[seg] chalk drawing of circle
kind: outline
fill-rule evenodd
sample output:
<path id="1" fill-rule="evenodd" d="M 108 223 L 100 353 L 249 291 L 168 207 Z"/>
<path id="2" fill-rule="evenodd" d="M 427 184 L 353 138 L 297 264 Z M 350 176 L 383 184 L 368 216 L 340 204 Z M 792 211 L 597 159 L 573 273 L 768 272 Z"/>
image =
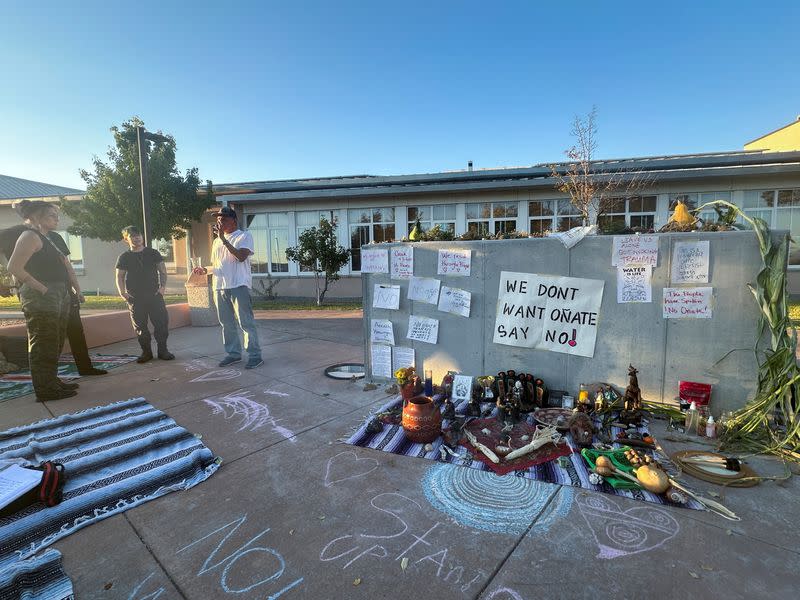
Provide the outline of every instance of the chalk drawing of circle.
<path id="1" fill-rule="evenodd" d="M 573 499 L 572 489 L 514 476 L 510 474 L 505 476 L 452 465 L 433 465 L 425 474 L 422 481 L 423 490 L 430 504 L 436 509 L 452 518 L 461 525 L 496 533 L 523 534 L 536 518 L 532 531 L 547 531 L 553 523 L 568 513 Z"/>
<path id="2" fill-rule="evenodd" d="M 613 523 L 606 526 L 606 534 L 610 540 L 622 547 L 629 550 L 635 549 L 641 547 L 647 540 L 647 532 L 642 528 L 638 526 L 630 524 Z"/>

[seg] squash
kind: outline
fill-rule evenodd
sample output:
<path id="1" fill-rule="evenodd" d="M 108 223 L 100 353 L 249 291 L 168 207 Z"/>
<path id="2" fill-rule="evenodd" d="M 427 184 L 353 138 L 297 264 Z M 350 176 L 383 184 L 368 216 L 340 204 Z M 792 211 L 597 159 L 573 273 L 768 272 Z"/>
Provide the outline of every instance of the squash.
<path id="1" fill-rule="evenodd" d="M 670 486 L 670 481 L 668 476 L 661 469 L 651 465 L 643 465 L 636 470 L 636 478 L 642 486 L 646 490 L 656 494 L 663 494 Z"/>
<path id="2" fill-rule="evenodd" d="M 681 226 L 691 226 L 696 220 L 689 212 L 685 204 L 679 200 L 668 222 L 674 222 Z"/>

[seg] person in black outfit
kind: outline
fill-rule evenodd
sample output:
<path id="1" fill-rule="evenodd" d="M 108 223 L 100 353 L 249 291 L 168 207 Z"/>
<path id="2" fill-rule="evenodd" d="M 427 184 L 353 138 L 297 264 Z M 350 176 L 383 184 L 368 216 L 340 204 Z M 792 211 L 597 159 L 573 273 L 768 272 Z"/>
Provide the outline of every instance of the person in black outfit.
<path id="1" fill-rule="evenodd" d="M 132 323 L 143 353 L 137 358 L 137 363 L 145 363 L 153 358 L 148 320 L 153 324 L 153 332 L 157 345 L 157 357 L 163 360 L 171 360 L 176 357 L 167 350 L 168 324 L 168 314 L 163 297 L 167 279 L 166 266 L 160 253 L 154 249 L 145 247 L 143 237 L 138 228 L 130 226 L 122 230 L 123 239 L 128 243 L 130 249 L 119 256 L 116 264 L 117 286 L 120 296 L 128 302 Z"/>
<path id="2" fill-rule="evenodd" d="M 80 315 L 80 304 L 85 301 L 80 289 L 72 286 L 68 291 L 70 303 L 70 309 L 66 332 L 74 362 L 81 376 L 94 376 L 106 374 L 107 370 L 95 368 L 91 360 Z M 50 231 L 47 236 L 66 258 L 70 253 L 69 248 L 61 235 L 54 231 Z M 77 281 L 71 262 L 67 259 L 68 271 L 72 273 L 70 280 Z"/>
<path id="3" fill-rule="evenodd" d="M 19 213 L 31 225 L 18 236 L 8 261 L 8 270 L 20 285 L 19 295 L 27 325 L 30 369 L 33 387 L 38 401 L 51 401 L 75 396 L 78 385 L 64 382 L 58 378 L 58 361 L 65 338 L 69 311 L 68 288 L 79 286 L 67 268 L 68 260 L 47 237 L 48 233 L 57 228 L 59 220 L 57 207 L 45 202 L 23 200 L 15 206 Z"/>

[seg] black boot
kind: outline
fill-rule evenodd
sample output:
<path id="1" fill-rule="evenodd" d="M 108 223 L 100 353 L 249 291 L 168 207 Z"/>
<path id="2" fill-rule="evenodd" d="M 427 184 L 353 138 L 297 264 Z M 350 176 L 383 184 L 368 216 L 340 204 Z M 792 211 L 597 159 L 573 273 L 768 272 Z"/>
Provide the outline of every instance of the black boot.
<path id="1" fill-rule="evenodd" d="M 99 369 L 94 367 L 90 367 L 92 368 L 82 371 L 78 371 L 81 376 L 96 376 L 103 375 L 108 373 L 108 371 L 104 369 Z"/>
<path id="2" fill-rule="evenodd" d="M 166 346 L 159 346 L 157 353 L 158 358 L 162 360 L 172 360 L 176 357 L 170 352 L 169 352 Z"/>
<path id="3" fill-rule="evenodd" d="M 79 384 L 74 382 L 70 382 L 59 379 L 58 380 L 58 384 L 61 389 L 70 390 L 76 390 L 79 388 Z"/>
<path id="4" fill-rule="evenodd" d="M 135 361 L 140 364 L 145 363 L 153 359 L 152 349 L 148 347 L 142 349 L 142 353 Z"/>

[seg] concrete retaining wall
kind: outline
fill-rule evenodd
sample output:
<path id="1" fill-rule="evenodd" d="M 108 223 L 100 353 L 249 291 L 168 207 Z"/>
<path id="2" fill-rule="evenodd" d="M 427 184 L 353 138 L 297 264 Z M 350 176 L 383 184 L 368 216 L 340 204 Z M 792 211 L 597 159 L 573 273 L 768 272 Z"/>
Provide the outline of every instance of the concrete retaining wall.
<path id="1" fill-rule="evenodd" d="M 652 304 L 617 304 L 616 268 L 611 266 L 612 236 L 588 237 L 569 251 L 557 239 L 538 239 L 414 244 L 414 276 L 437 277 L 443 284 L 472 292 L 470 318 L 440 312 L 435 305 L 407 300 L 408 280 L 390 280 L 389 274 L 363 274 L 365 356 L 370 370 L 370 318 L 392 320 L 396 345 L 415 347 L 417 369 L 432 368 L 437 382 L 448 369 L 475 376 L 512 368 L 541 376 L 551 388 L 576 392 L 581 382 L 606 381 L 623 389 L 627 384 L 627 369 L 629 362 L 640 370 L 639 381 L 645 399 L 673 402 L 677 397 L 679 380 L 713 383 L 712 413 L 742 407 L 754 392 L 758 369 L 753 350 L 756 339 L 759 312 L 746 283 L 754 282 L 761 264 L 755 233 L 738 231 L 721 233 L 660 234 L 658 265 L 653 271 Z M 519 348 L 492 343 L 501 270 L 604 280 L 605 284 L 598 322 L 597 339 L 592 359 L 541 350 Z M 697 285 L 713 287 L 713 319 L 662 319 L 662 289 L 669 286 L 673 242 L 710 240 L 709 283 Z M 436 276 L 438 249 L 467 248 L 472 250 L 471 277 L 466 277 Z M 407 341 L 408 316 L 413 315 L 439 319 L 439 335 L 437 345 Z M 371 308 L 374 283 L 401 285 L 400 309 L 396 311 Z"/>

